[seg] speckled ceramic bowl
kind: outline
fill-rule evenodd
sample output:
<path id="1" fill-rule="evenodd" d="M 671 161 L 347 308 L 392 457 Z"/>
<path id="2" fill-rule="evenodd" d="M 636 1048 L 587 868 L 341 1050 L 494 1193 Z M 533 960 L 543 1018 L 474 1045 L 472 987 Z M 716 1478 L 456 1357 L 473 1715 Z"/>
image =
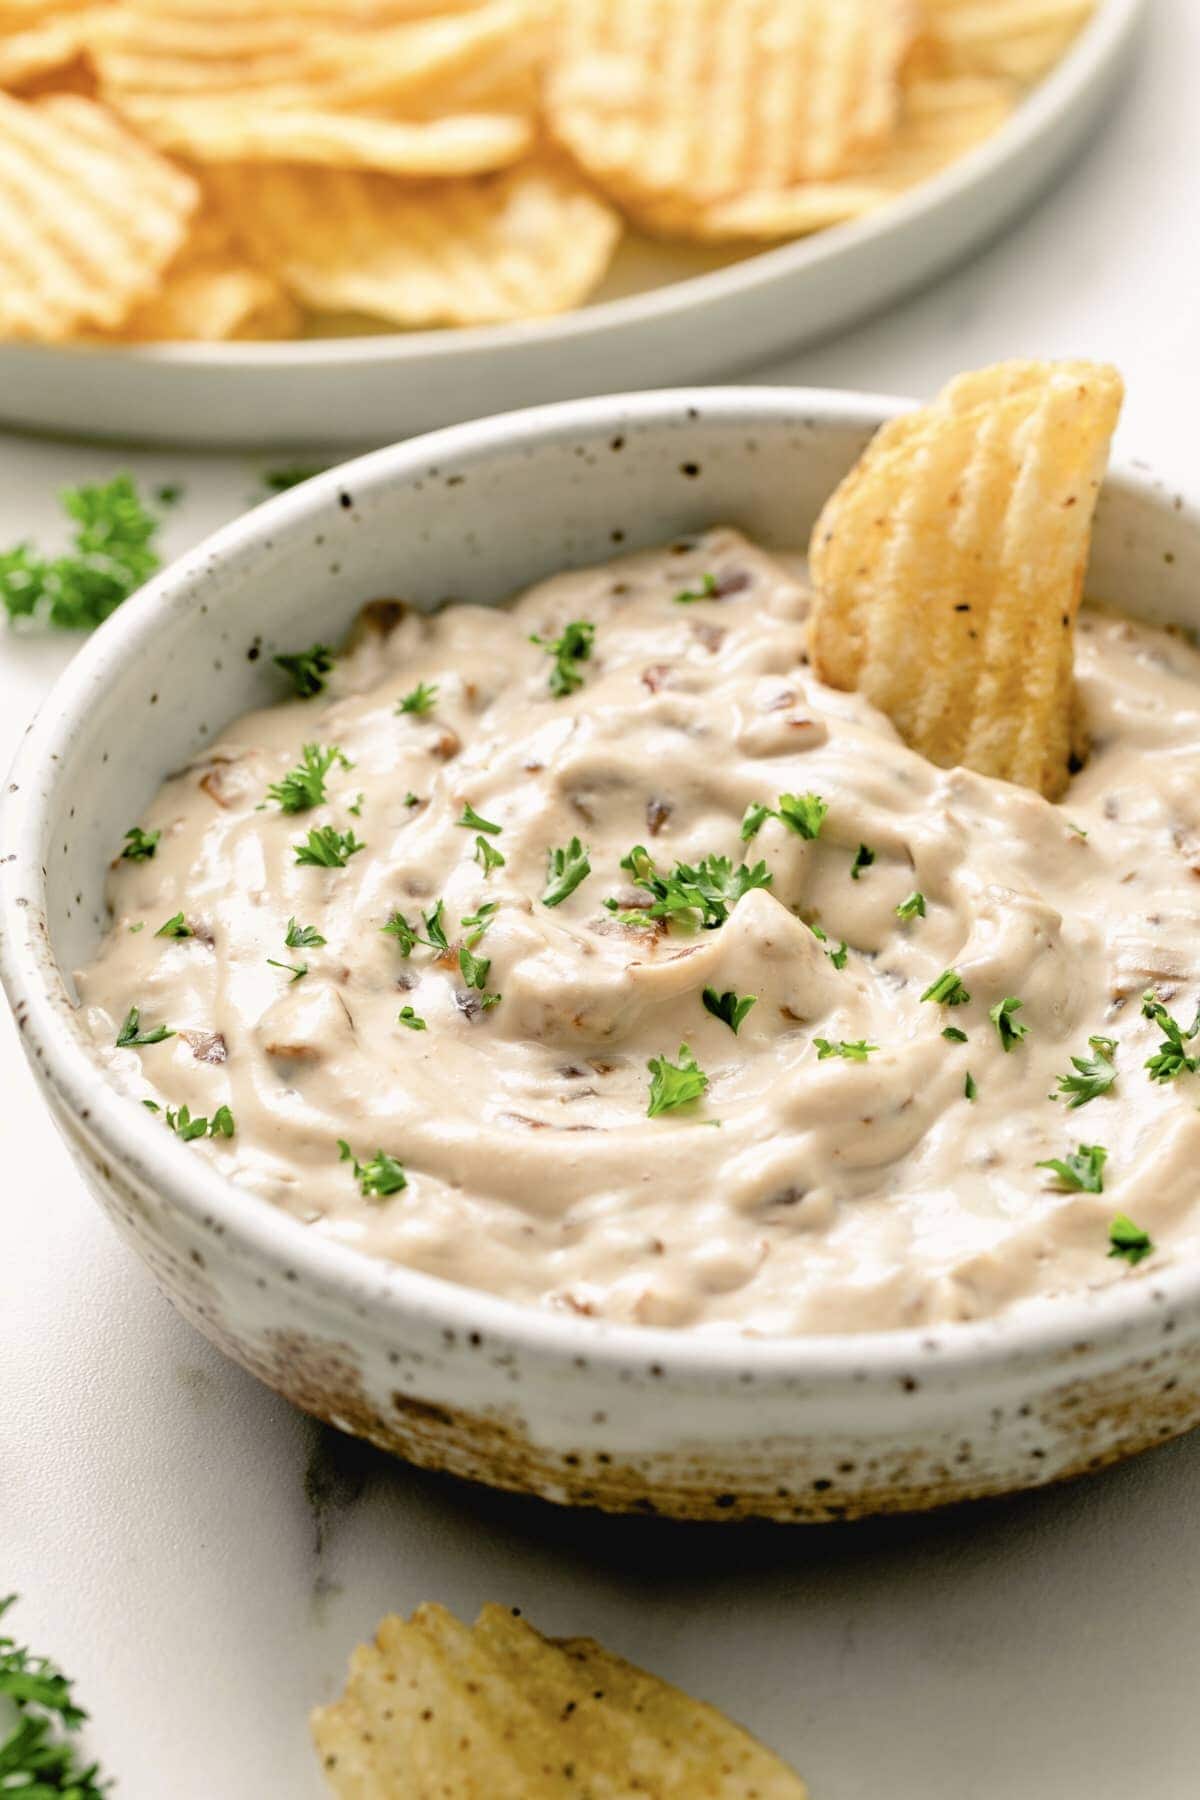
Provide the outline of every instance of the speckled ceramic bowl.
<path id="1" fill-rule="evenodd" d="M 365 599 L 398 593 L 426 607 L 448 596 L 490 602 L 544 574 L 724 520 L 774 545 L 803 543 L 819 505 L 893 403 L 826 393 L 727 388 L 573 403 L 454 429 L 353 462 L 259 508 L 156 579 L 82 650 L 31 730 L 11 775 L 0 823 L 0 968 L 32 1065 L 88 1184 L 182 1312 L 225 1351 L 303 1408 L 422 1464 L 568 1502 L 697 1518 L 821 1519 L 920 1507 L 1037 1484 L 1099 1466 L 1187 1429 L 1200 1418 L 1200 1267 L 1154 1266 L 1037 1318 L 921 1331 L 757 1342 L 614 1326 L 534 1312 L 333 1246 L 230 1183 L 101 1079 L 74 1016 L 69 971 L 88 956 L 104 924 L 103 879 L 112 846 L 161 781 L 231 719 L 275 694 L 268 653 L 318 637 L 334 642 Z M 1122 472 L 1107 483 L 1098 525 L 1092 586 L 1138 612 L 1200 626 L 1200 515 L 1143 472 Z"/>

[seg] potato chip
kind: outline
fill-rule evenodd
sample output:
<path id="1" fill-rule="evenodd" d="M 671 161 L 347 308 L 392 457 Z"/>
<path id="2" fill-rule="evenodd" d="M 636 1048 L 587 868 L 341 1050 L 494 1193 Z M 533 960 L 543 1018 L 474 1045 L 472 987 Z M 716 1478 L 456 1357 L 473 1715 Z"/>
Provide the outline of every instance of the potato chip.
<path id="1" fill-rule="evenodd" d="M 913 35 L 916 17 L 908 0 L 571 0 L 547 88 L 548 123 L 552 132 L 602 188 L 627 203 L 700 208 L 742 193 L 835 177 L 860 167 L 890 138 L 898 118 L 900 65 Z"/>
<path id="2" fill-rule="evenodd" d="M 780 1760 L 722 1714 L 586 1640 L 547 1641 L 510 1610 L 485 1606 L 474 1629 L 466 1628 L 439 1606 L 422 1606 L 407 1624 L 395 1616 L 383 1620 L 373 1645 L 356 1649 L 343 1699 L 312 1714 L 313 1735 L 327 1779 L 340 1800 L 582 1800 L 622 1800 L 636 1793 L 646 1800 L 807 1800 L 804 1784 Z"/>
<path id="3" fill-rule="evenodd" d="M 1058 62 L 1095 10 L 1096 0 L 924 0 L 930 44 L 941 65 L 951 72 L 980 73 L 1005 76 L 1028 85 L 1040 79 Z"/>
<path id="4" fill-rule="evenodd" d="M 473 109 L 495 94 L 509 94 L 522 71 L 527 76 L 547 42 L 545 0 L 492 0 L 467 11 L 400 23 L 357 23 L 330 7 L 327 19 L 318 13 L 301 29 L 274 5 L 264 8 L 259 0 L 237 12 L 212 0 L 197 0 L 185 8 L 165 0 L 128 0 L 94 36 L 93 51 L 103 95 L 118 106 L 138 97 L 162 102 L 178 97 L 222 94 L 248 110 L 264 105 L 323 110 L 364 107 L 419 114 Z"/>
<path id="5" fill-rule="evenodd" d="M 619 217 L 581 185 L 571 171 L 547 160 L 531 160 L 495 175 L 415 184 L 381 175 L 246 164 L 212 169 L 213 187 L 251 256 L 275 271 L 303 305 L 320 310 L 365 313 L 406 326 L 486 323 L 549 314 L 579 303 L 602 277 L 621 232 Z"/>
<path id="6" fill-rule="evenodd" d="M 197 162 L 292 162 L 346 169 L 367 169 L 416 178 L 476 174 L 511 165 L 531 150 L 534 136 L 532 121 L 521 114 L 465 114 L 410 121 L 363 117 L 353 113 L 308 111 L 297 108 L 246 107 L 221 98 L 174 98 L 168 101 L 126 100 L 122 114 L 154 145 Z"/>
<path id="7" fill-rule="evenodd" d="M 940 767 L 960 765 L 1057 796 L 1065 789 L 1079 729 L 1073 677 L 1073 625 L 1082 595 L 1095 506 L 1124 392 L 1120 376 L 1105 364 L 1009 363 L 957 379 L 932 405 L 885 425 L 823 510 L 812 535 L 810 557 L 815 599 L 809 634 L 814 671 L 834 688 L 856 689 L 888 716 L 909 745 Z"/>
<path id="8" fill-rule="evenodd" d="M 138 140 L 104 109 L 77 95 L 57 95 L 30 105 L 0 94 L 0 336 L 55 341 L 87 330 L 116 328 L 153 288 L 181 245 L 200 195 L 195 181 Z"/>
<path id="9" fill-rule="evenodd" d="M 276 277 L 250 263 L 236 246 L 223 220 L 210 210 L 200 213 L 183 248 L 165 271 L 160 289 L 134 309 L 113 336 L 128 342 L 179 341 L 224 341 L 234 339 L 276 339 L 298 335 L 303 326 L 303 313 Z"/>
<path id="10" fill-rule="evenodd" d="M 20 90 L 36 79 L 66 68 L 80 54 L 88 40 L 95 13 L 47 4 L 39 15 L 31 7 L 9 15 L 0 6 L 0 88 Z"/>
<path id="11" fill-rule="evenodd" d="M 1016 96 L 1012 84 L 992 77 L 926 78 L 908 85 L 898 134 L 870 169 L 837 180 L 799 183 L 789 188 L 753 190 L 701 209 L 658 204 L 633 209 L 639 225 L 657 235 L 700 241 L 766 240 L 799 236 L 865 215 L 904 191 L 928 180 L 994 134 L 1011 114 Z"/>

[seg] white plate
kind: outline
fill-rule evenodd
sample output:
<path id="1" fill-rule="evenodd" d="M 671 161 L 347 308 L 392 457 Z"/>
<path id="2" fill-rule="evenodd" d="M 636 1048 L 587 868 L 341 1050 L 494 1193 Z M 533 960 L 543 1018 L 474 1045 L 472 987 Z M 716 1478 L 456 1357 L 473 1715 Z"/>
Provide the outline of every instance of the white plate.
<path id="1" fill-rule="evenodd" d="M 710 254 L 634 244 L 622 253 L 616 273 L 593 304 L 555 319 L 498 327 L 226 345 L 168 345 L 111 349 L 0 345 L 0 422 L 21 427 L 179 445 L 370 444 L 531 403 L 707 379 L 758 364 L 885 306 L 942 271 L 1016 216 L 1050 180 L 1099 119 L 1130 59 L 1147 0 L 1102 0 L 1095 17 L 1058 68 L 1032 93 L 998 134 L 944 173 L 872 216 L 724 266 Z"/>

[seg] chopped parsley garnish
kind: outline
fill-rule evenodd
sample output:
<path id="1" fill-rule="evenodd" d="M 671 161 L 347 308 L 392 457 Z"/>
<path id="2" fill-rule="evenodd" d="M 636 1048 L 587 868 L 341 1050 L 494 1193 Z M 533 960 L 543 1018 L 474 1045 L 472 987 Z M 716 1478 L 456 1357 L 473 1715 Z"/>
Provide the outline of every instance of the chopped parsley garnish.
<path id="1" fill-rule="evenodd" d="M 220 1136 L 231 1138 L 235 1132 L 235 1123 L 232 1113 L 227 1105 L 221 1106 L 210 1120 L 204 1116 L 193 1117 L 186 1104 L 176 1109 L 166 1108 L 163 1119 L 169 1129 L 187 1143 L 207 1136 L 213 1138 Z M 160 1109 L 154 1101 L 143 1101 L 144 1105 L 150 1110 L 157 1113 Z"/>
<path id="2" fill-rule="evenodd" d="M 291 678 L 297 695 L 302 698 L 312 698 L 325 689 L 327 676 L 333 667 L 334 658 L 332 650 L 324 644 L 316 643 L 306 651 L 296 653 L 276 655 L 273 660 Z"/>
<path id="3" fill-rule="evenodd" d="M 336 762 L 348 769 L 351 765 L 338 746 L 323 748 L 314 742 L 302 745 L 301 763 L 281 780 L 267 788 L 268 798 L 276 801 L 283 813 L 292 814 L 311 809 L 326 802 L 325 777 Z"/>
<path id="4" fill-rule="evenodd" d="M 836 949 L 827 948 L 825 953 L 835 969 L 841 970 L 845 968 L 848 954 L 848 944 L 843 940 Z M 830 941 L 827 934 L 819 924 L 815 923 L 809 927 L 813 934 L 823 945 L 828 945 Z"/>
<path id="5" fill-rule="evenodd" d="M 331 826 L 310 828 L 306 843 L 293 846 L 297 865 L 336 868 L 345 867 L 349 857 L 365 848 L 365 844 L 355 838 L 353 830 L 343 834 Z"/>
<path id="6" fill-rule="evenodd" d="M 327 939 L 314 928 L 299 926 L 295 918 L 290 916 L 284 942 L 287 948 L 316 948 L 325 946 Z"/>
<path id="7" fill-rule="evenodd" d="M 377 1150 L 375 1156 L 365 1163 L 358 1163 L 347 1141 L 338 1139 L 339 1161 L 350 1161 L 364 1197 L 388 1198 L 407 1187 L 407 1177 L 400 1163 L 382 1150 Z"/>
<path id="8" fill-rule="evenodd" d="M 929 1001 L 954 1007 L 969 1003 L 971 997 L 957 971 L 948 968 L 921 996 L 921 1002 Z"/>
<path id="9" fill-rule="evenodd" d="M 822 1037 L 817 1037 L 813 1040 L 817 1050 L 819 1060 L 826 1060 L 834 1057 L 852 1061 L 865 1063 L 871 1053 L 877 1051 L 879 1047 L 864 1040 L 852 1042 L 841 1041 L 833 1042 Z"/>
<path id="10" fill-rule="evenodd" d="M 133 861 L 142 861 L 152 859 L 162 835 L 160 831 L 146 833 L 138 826 L 127 829 L 125 836 L 125 844 L 120 854 L 122 859 Z"/>
<path id="11" fill-rule="evenodd" d="M 176 1035 L 174 1031 L 161 1024 L 150 1031 L 141 1031 L 140 1010 L 137 1006 L 131 1006 L 115 1040 L 116 1047 L 138 1047 L 155 1044 L 166 1040 Z"/>
<path id="12" fill-rule="evenodd" d="M 292 965 L 275 959 L 267 959 L 268 965 L 291 973 L 292 978 L 291 985 L 303 978 L 309 971 L 307 964 Z"/>
<path id="13" fill-rule="evenodd" d="M 895 915 L 903 921 L 909 921 L 915 917 L 926 917 L 926 903 L 925 896 L 920 891 L 915 891 L 895 907 Z"/>
<path id="14" fill-rule="evenodd" d="M 860 879 L 864 870 L 872 866 L 876 860 L 876 852 L 861 842 L 857 850 L 850 870 L 851 878 L 856 881 Z"/>
<path id="15" fill-rule="evenodd" d="M 549 691 L 555 697 L 567 696 L 582 686 L 584 680 L 576 665 L 591 658 L 595 635 L 595 625 L 587 621 L 572 621 L 565 626 L 559 638 L 551 640 L 533 634 L 530 641 L 546 650 L 555 660 L 549 678 Z"/>
<path id="16" fill-rule="evenodd" d="M 421 919 L 427 933 L 425 937 L 409 922 L 404 914 L 397 910 L 380 930 L 385 934 L 394 936 L 399 943 L 402 957 L 407 958 L 418 943 L 440 952 L 445 952 L 449 947 L 443 924 L 444 902 L 439 900 L 435 908 Z"/>
<path id="17" fill-rule="evenodd" d="M 186 939 L 195 936 L 192 928 L 187 925 L 183 912 L 179 911 L 165 922 L 155 933 L 155 937 L 174 939 Z"/>
<path id="18" fill-rule="evenodd" d="M 942 1035 L 944 1039 L 957 1043 L 966 1043 L 968 1040 L 967 1033 L 954 1026 L 950 1026 L 943 1029 Z"/>
<path id="19" fill-rule="evenodd" d="M 297 465 L 265 471 L 261 477 L 262 483 L 272 494 L 279 494 L 307 481 L 322 472 L 321 468 Z"/>
<path id="20" fill-rule="evenodd" d="M 731 858 L 711 856 L 694 866 L 678 862 L 668 876 L 660 873 L 645 847 L 636 845 L 619 865 L 631 874 L 635 883 L 650 895 L 652 904 L 632 914 L 622 914 L 615 900 L 606 900 L 605 906 L 627 922 L 641 923 L 665 918 L 678 918 L 692 923 L 697 915 L 704 929 L 715 929 L 727 921 L 731 907 L 753 888 L 770 887 L 773 877 L 762 860 L 751 869 L 744 863 L 734 870 Z"/>
<path id="21" fill-rule="evenodd" d="M 57 558 L 43 558 L 26 542 L 0 555 L 0 599 L 11 621 L 28 620 L 67 630 L 90 630 L 101 623 L 160 566 L 154 541 L 159 522 L 141 502 L 134 483 L 128 475 L 119 475 L 108 483 L 83 485 L 60 493 L 61 504 L 74 525 L 72 551 Z"/>
<path id="22" fill-rule="evenodd" d="M 397 1022 L 414 1031 L 424 1031 L 428 1028 L 425 1019 L 416 1014 L 411 1005 L 407 1005 L 401 1009 Z"/>
<path id="23" fill-rule="evenodd" d="M 163 483 L 155 490 L 155 502 L 162 507 L 172 507 L 176 505 L 182 500 L 185 490 L 182 484 L 176 483 Z"/>
<path id="24" fill-rule="evenodd" d="M 398 702 L 396 709 L 397 715 L 414 715 L 421 716 L 430 712 L 435 705 L 439 689 L 437 685 L 420 682 Z"/>
<path id="25" fill-rule="evenodd" d="M 405 794 L 404 803 L 405 807 L 410 809 L 420 804 L 420 797 L 414 792 L 410 791 Z"/>
<path id="26" fill-rule="evenodd" d="M 964 1084 L 964 1096 L 970 1102 L 974 1102 L 977 1098 L 978 1090 L 976 1082 L 970 1071 L 966 1073 Z"/>
<path id="27" fill-rule="evenodd" d="M 1160 1027 L 1166 1037 L 1157 1052 L 1145 1064 L 1153 1081 L 1167 1082 L 1184 1073 L 1196 1073 L 1200 1066 L 1200 1057 L 1189 1053 L 1187 1045 L 1200 1034 L 1200 1013 L 1189 1030 L 1184 1030 L 1170 1015 L 1158 1000 L 1154 990 L 1149 990 L 1143 995 L 1142 1014 Z"/>
<path id="28" fill-rule="evenodd" d="M 1123 1258 L 1135 1267 L 1156 1248 L 1149 1235 L 1124 1214 L 1118 1214 L 1110 1224 L 1108 1257 L 1113 1258 Z"/>
<path id="29" fill-rule="evenodd" d="M 499 909 L 499 902 L 490 902 L 482 904 L 474 914 L 464 917 L 461 922 L 462 928 L 471 932 L 468 942 L 468 947 L 473 948 L 481 939 L 493 920 L 495 914 Z"/>
<path id="30" fill-rule="evenodd" d="M 128 929 L 131 934 L 135 934 L 139 933 L 144 929 L 145 921 L 138 921 L 129 925 Z"/>
<path id="31" fill-rule="evenodd" d="M 591 872 L 589 853 L 576 835 L 565 848 L 552 849 L 547 856 L 547 883 L 541 902 L 548 907 L 557 907 L 576 890 Z"/>
<path id="32" fill-rule="evenodd" d="M 350 814 L 357 817 L 361 816 L 363 803 L 366 795 L 360 791 L 353 802 L 348 805 L 347 809 Z"/>
<path id="33" fill-rule="evenodd" d="M 1009 1054 L 1028 1033 L 1028 1027 L 1015 1019 L 1015 1013 L 1023 1008 L 1022 1000 L 1011 996 L 1005 998 L 989 1009 L 989 1018 L 996 1028 L 1004 1051 Z"/>
<path id="34" fill-rule="evenodd" d="M 755 836 L 769 817 L 773 816 L 773 809 L 764 803 L 758 802 L 747 806 L 741 825 L 741 838 L 743 842 L 748 842 Z"/>
<path id="35" fill-rule="evenodd" d="M 1071 1063 L 1076 1074 L 1060 1077 L 1058 1083 L 1059 1092 L 1068 1102 L 1069 1108 L 1074 1109 L 1084 1105 L 1108 1092 L 1116 1080 L 1115 1056 L 1117 1048 L 1116 1040 L 1093 1035 L 1088 1041 L 1095 1054 L 1093 1058 L 1071 1057 Z"/>
<path id="36" fill-rule="evenodd" d="M 1103 1192 L 1103 1172 L 1108 1153 L 1104 1147 L 1096 1145 L 1090 1146 L 1081 1144 L 1076 1153 L 1068 1155 L 1065 1160 L 1053 1159 L 1037 1163 L 1036 1167 L 1049 1169 L 1057 1176 L 1059 1185 L 1066 1188 L 1098 1194 Z"/>
<path id="37" fill-rule="evenodd" d="M 699 1067 L 687 1044 L 681 1043 L 678 1054 L 680 1060 L 675 1065 L 664 1057 L 651 1058 L 647 1065 L 652 1075 L 647 1116 L 653 1117 L 688 1104 L 702 1097 L 708 1086 L 708 1077 Z"/>
<path id="38" fill-rule="evenodd" d="M 739 996 L 733 989 L 719 993 L 712 985 L 703 988 L 702 1001 L 706 1011 L 725 1023 L 736 1036 L 744 1019 L 757 1002 L 757 995 Z"/>
<path id="39" fill-rule="evenodd" d="M 497 836 L 502 830 L 502 826 L 483 818 L 469 803 L 464 806 L 462 813 L 455 823 L 459 826 Z"/>
<path id="40" fill-rule="evenodd" d="M 473 860 L 477 862 L 483 870 L 486 879 L 493 870 L 506 866 L 506 859 L 504 855 L 482 835 L 477 835 L 475 842 L 475 852 Z"/>
<path id="41" fill-rule="evenodd" d="M 485 987 L 491 964 L 489 959 L 475 956 L 465 944 L 459 951 L 459 968 L 468 987 L 483 991 Z"/>
<path id="42" fill-rule="evenodd" d="M 84 1767 L 71 1743 L 59 1733 L 75 1733 L 89 1716 L 74 1700 L 72 1682 L 50 1659 L 33 1654 L 4 1632 L 0 1634 L 0 1792 L 30 1800 L 105 1800 L 111 1790 L 94 1762 Z M 0 1618 L 16 1602 L 15 1594 L 0 1598 Z"/>
<path id="43" fill-rule="evenodd" d="M 448 951 L 449 945 L 444 926 L 444 902 L 440 898 L 435 907 L 423 915 L 422 919 L 426 932 L 426 942 L 433 948 L 443 952 Z"/>
<path id="44" fill-rule="evenodd" d="M 712 573 L 706 573 L 701 577 L 699 589 L 685 589 L 675 594 L 674 599 L 676 603 L 685 604 L 713 598 L 717 596 L 718 586 L 716 578 Z"/>
<path id="45" fill-rule="evenodd" d="M 812 841 L 819 837 L 829 805 L 817 795 L 810 793 L 799 795 L 787 793 L 779 797 L 777 817 L 792 831 L 803 838 Z"/>
<path id="46" fill-rule="evenodd" d="M 753 803 L 746 808 L 741 827 L 741 838 L 744 843 L 754 837 L 769 817 L 776 817 L 793 832 L 809 841 L 818 839 L 829 806 L 820 796 L 810 793 L 799 795 L 786 793 L 779 796 L 777 808 L 772 808 L 763 803 Z"/>

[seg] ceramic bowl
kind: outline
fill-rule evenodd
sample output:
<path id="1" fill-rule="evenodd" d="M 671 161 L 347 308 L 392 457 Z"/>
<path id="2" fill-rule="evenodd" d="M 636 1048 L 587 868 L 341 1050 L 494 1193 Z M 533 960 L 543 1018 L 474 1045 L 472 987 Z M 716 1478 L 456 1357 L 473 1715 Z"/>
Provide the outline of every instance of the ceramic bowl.
<path id="1" fill-rule="evenodd" d="M 1152 1265 L 1114 1287 L 1074 1296 L 1029 1318 L 921 1330 L 769 1341 L 613 1326 L 523 1308 L 340 1248 L 232 1184 L 102 1079 L 74 1014 L 70 975 L 105 929 L 104 875 L 112 847 L 161 782 L 236 716 L 276 695 L 269 653 L 317 638 L 335 642 L 364 600 L 397 593 L 424 607 L 450 597 L 489 603 L 550 572 L 725 521 L 774 546 L 802 545 L 820 504 L 895 402 L 812 391 L 725 388 L 575 402 L 453 429 L 349 463 L 254 511 L 156 578 L 81 650 L 29 733 L 11 775 L 0 821 L 0 967 L 32 1066 L 87 1183 L 182 1313 L 226 1352 L 301 1407 L 421 1464 L 560 1501 L 691 1518 L 810 1520 L 916 1508 L 1034 1485 L 1097 1467 L 1186 1429 L 1200 1418 L 1200 1267 Z M 1145 472 L 1123 470 L 1106 483 L 1095 537 L 1093 588 L 1138 613 L 1200 627 L 1200 514 Z"/>
<path id="2" fill-rule="evenodd" d="M 1130 66 L 1148 0 L 1098 0 L 1096 11 L 1060 64 L 1030 93 L 998 133 L 940 174 L 873 215 L 725 265 L 717 252 L 629 239 L 595 301 L 566 315 L 499 326 L 317 338 L 301 341 L 58 347 L 0 342 L 0 418 L 9 426 L 171 445 L 366 446 L 505 408 L 611 390 L 714 378 L 764 363 L 886 306 L 938 275 L 1022 214 L 1109 112 Z"/>

